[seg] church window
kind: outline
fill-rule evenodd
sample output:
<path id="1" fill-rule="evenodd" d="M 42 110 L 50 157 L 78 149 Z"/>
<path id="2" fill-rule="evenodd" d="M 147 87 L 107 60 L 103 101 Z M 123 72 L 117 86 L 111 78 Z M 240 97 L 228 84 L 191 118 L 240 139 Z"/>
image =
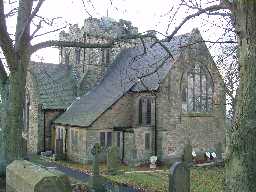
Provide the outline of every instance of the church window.
<path id="1" fill-rule="evenodd" d="M 81 49 L 80 48 L 76 48 L 75 51 L 75 59 L 76 65 L 79 65 L 80 64 L 81 56 Z"/>
<path id="2" fill-rule="evenodd" d="M 69 52 L 65 52 L 65 64 L 68 65 L 69 65 L 70 60 L 69 57 Z"/>
<path id="3" fill-rule="evenodd" d="M 107 132 L 107 145 L 108 147 L 112 145 L 112 132 Z"/>
<path id="4" fill-rule="evenodd" d="M 149 150 L 150 148 L 150 133 L 145 133 L 145 150 Z"/>
<path id="5" fill-rule="evenodd" d="M 74 145 L 78 145 L 78 139 L 79 141 L 78 135 L 78 131 L 76 130 L 71 129 L 71 144 Z"/>
<path id="6" fill-rule="evenodd" d="M 105 132 L 100 132 L 100 145 L 104 147 L 105 147 Z"/>
<path id="7" fill-rule="evenodd" d="M 195 64 L 186 74 L 183 78 L 182 91 L 181 89 L 182 105 L 182 111 L 185 112 L 208 112 L 212 111 L 212 101 L 213 89 L 213 85 L 211 77 L 209 73 L 205 67 L 198 64 Z"/>
<path id="8" fill-rule="evenodd" d="M 152 98 L 148 97 L 143 97 L 139 99 L 138 114 L 138 119 L 139 117 L 138 121 L 140 125 L 151 125 L 152 123 L 152 102 L 153 102 Z"/>
<path id="9" fill-rule="evenodd" d="M 112 145 L 112 132 L 100 132 L 100 145 L 103 147 L 108 147 Z"/>
<path id="10" fill-rule="evenodd" d="M 117 134 L 117 147 L 120 147 L 121 145 L 121 132 L 118 131 Z"/>

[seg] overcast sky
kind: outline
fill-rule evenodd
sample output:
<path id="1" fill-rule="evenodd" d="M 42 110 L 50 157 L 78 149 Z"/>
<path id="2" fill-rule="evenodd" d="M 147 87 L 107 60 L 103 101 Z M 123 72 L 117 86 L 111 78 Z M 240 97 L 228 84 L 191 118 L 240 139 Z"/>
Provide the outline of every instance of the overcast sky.
<path id="1" fill-rule="evenodd" d="M 85 18 L 90 16 L 99 18 L 108 16 L 116 20 L 123 19 L 131 21 L 134 26 L 138 27 L 139 31 L 142 32 L 154 29 L 164 34 L 171 33 L 175 26 L 188 14 L 185 9 L 181 9 L 176 16 L 176 19 L 170 27 L 169 31 L 166 31 L 170 18 L 170 13 L 175 12 L 175 8 L 171 8 L 179 3 L 179 0 L 125 0 L 46 0 L 39 12 L 39 15 L 50 18 L 57 17 L 62 17 L 62 19 L 55 20 L 55 26 L 56 28 L 64 26 L 66 23 L 77 24 L 82 27 Z M 223 19 L 219 20 L 217 17 L 210 19 L 205 15 L 186 24 L 178 33 L 183 33 L 190 32 L 193 28 L 198 27 L 204 39 L 217 40 L 223 32 L 220 28 L 227 24 Z M 32 56 L 32 60 L 58 63 L 58 49 L 45 49 L 39 52 L 38 52 Z M 34 39 L 32 43 L 43 41 L 43 40 L 58 39 L 58 33 L 52 33 Z M 10 31 L 15 28 L 15 21 L 9 20 Z M 44 27 L 38 34 L 46 32 L 52 28 Z M 68 31 L 68 27 L 64 30 Z"/>

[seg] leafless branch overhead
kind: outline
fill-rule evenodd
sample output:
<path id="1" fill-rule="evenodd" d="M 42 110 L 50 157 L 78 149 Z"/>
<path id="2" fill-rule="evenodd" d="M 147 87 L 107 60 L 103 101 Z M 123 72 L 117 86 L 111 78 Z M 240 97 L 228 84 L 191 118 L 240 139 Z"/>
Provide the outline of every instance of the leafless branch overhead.
<path id="1" fill-rule="evenodd" d="M 224 4 L 220 4 L 218 5 L 214 5 L 207 7 L 203 9 L 201 9 L 197 12 L 193 14 L 186 16 L 183 20 L 174 30 L 171 34 L 172 35 L 169 35 L 167 39 L 169 40 L 167 41 L 171 41 L 171 40 L 177 33 L 184 24 L 191 19 L 205 13 L 215 11 L 224 9 L 228 9 Z"/>

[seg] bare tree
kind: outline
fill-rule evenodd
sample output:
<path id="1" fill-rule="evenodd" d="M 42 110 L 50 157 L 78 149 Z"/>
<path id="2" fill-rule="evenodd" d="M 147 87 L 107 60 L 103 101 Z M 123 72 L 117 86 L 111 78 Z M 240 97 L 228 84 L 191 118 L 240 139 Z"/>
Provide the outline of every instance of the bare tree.
<path id="1" fill-rule="evenodd" d="M 227 184 L 226 191 L 233 191 L 254 192 L 256 189 L 256 168 L 255 164 L 256 156 L 256 118 L 255 114 L 256 98 L 256 66 L 255 68 L 256 58 L 256 1 L 250 0 L 220 0 L 205 6 L 201 6 L 200 1 L 196 6 L 190 4 L 194 12 L 186 17 L 184 19 L 167 38 L 167 41 L 171 40 L 184 24 L 192 18 L 206 13 L 224 15 L 228 14 L 233 16 L 232 22 L 233 22 L 239 42 L 239 58 L 240 80 L 240 85 L 237 97 L 235 119 L 235 123 L 230 133 L 230 141 L 229 152 L 227 156 Z M 10 72 L 8 77 L 1 61 L 0 66 L 1 81 L 8 82 L 8 93 L 6 129 L 6 156 L 9 163 L 15 159 L 21 158 L 22 154 L 21 144 L 22 116 L 23 102 L 25 90 L 26 76 L 27 67 L 32 53 L 40 48 L 51 46 L 70 46 L 91 47 L 111 46 L 110 44 L 100 45 L 91 45 L 72 42 L 64 42 L 52 41 L 44 42 L 31 46 L 31 40 L 35 33 L 30 31 L 32 21 L 36 16 L 44 0 L 32 1 L 34 0 L 19 0 L 19 6 L 8 13 L 5 13 L 4 5 L 4 1 L 0 0 L 0 46 L 4 54 L 8 68 Z M 13 40 L 8 33 L 6 23 L 6 17 L 17 12 L 17 19 L 16 30 L 14 35 L 15 39 Z M 223 12 L 218 10 L 228 10 L 228 12 Z"/>
<path id="2" fill-rule="evenodd" d="M 235 191 L 252 192 L 256 190 L 256 168 L 255 164 L 256 156 L 256 118 L 255 114 L 256 94 L 256 66 L 255 68 L 256 59 L 256 1 L 246 0 L 223 0 L 214 2 L 210 2 L 215 4 L 204 7 L 200 5 L 200 1 L 187 1 L 193 3 L 190 8 L 196 10 L 193 14 L 186 16 L 184 20 L 176 27 L 169 37 L 171 39 L 182 26 L 190 19 L 205 13 L 212 14 L 218 14 L 220 15 L 227 14 L 221 10 L 228 10 L 228 14 L 232 16 L 232 20 L 238 40 L 239 55 L 239 73 L 240 83 L 235 105 L 235 120 L 234 125 L 229 133 L 229 139 L 230 141 L 226 164 L 226 191 Z"/>

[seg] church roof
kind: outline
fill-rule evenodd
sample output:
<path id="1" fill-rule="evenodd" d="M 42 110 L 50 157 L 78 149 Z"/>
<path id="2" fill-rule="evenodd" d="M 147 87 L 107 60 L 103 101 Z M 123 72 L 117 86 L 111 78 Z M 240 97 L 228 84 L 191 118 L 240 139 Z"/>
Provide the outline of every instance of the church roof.
<path id="1" fill-rule="evenodd" d="M 153 47 L 152 44 L 145 44 L 146 52 L 144 52 L 144 47 L 142 46 L 123 50 L 116 58 L 104 77 L 101 82 L 83 96 L 75 100 L 60 117 L 55 120 L 55 122 L 60 124 L 87 127 L 89 126 L 103 113 L 125 94 L 129 91 L 153 91 L 158 89 L 161 81 L 166 77 L 171 68 L 173 63 L 180 53 L 180 46 L 186 44 L 189 40 L 192 34 L 187 34 L 175 37 L 174 37 L 172 41 L 164 44 L 170 51 L 175 59 L 171 59 L 165 49 L 157 43 Z"/>
<path id="2" fill-rule="evenodd" d="M 31 62 L 29 67 L 29 71 L 35 81 L 36 86 L 39 100 L 39 102 L 42 106 L 43 109 L 66 109 L 72 102 L 75 98 L 75 85 L 70 72 L 69 66 L 58 64 L 54 64 L 38 62 Z"/>

